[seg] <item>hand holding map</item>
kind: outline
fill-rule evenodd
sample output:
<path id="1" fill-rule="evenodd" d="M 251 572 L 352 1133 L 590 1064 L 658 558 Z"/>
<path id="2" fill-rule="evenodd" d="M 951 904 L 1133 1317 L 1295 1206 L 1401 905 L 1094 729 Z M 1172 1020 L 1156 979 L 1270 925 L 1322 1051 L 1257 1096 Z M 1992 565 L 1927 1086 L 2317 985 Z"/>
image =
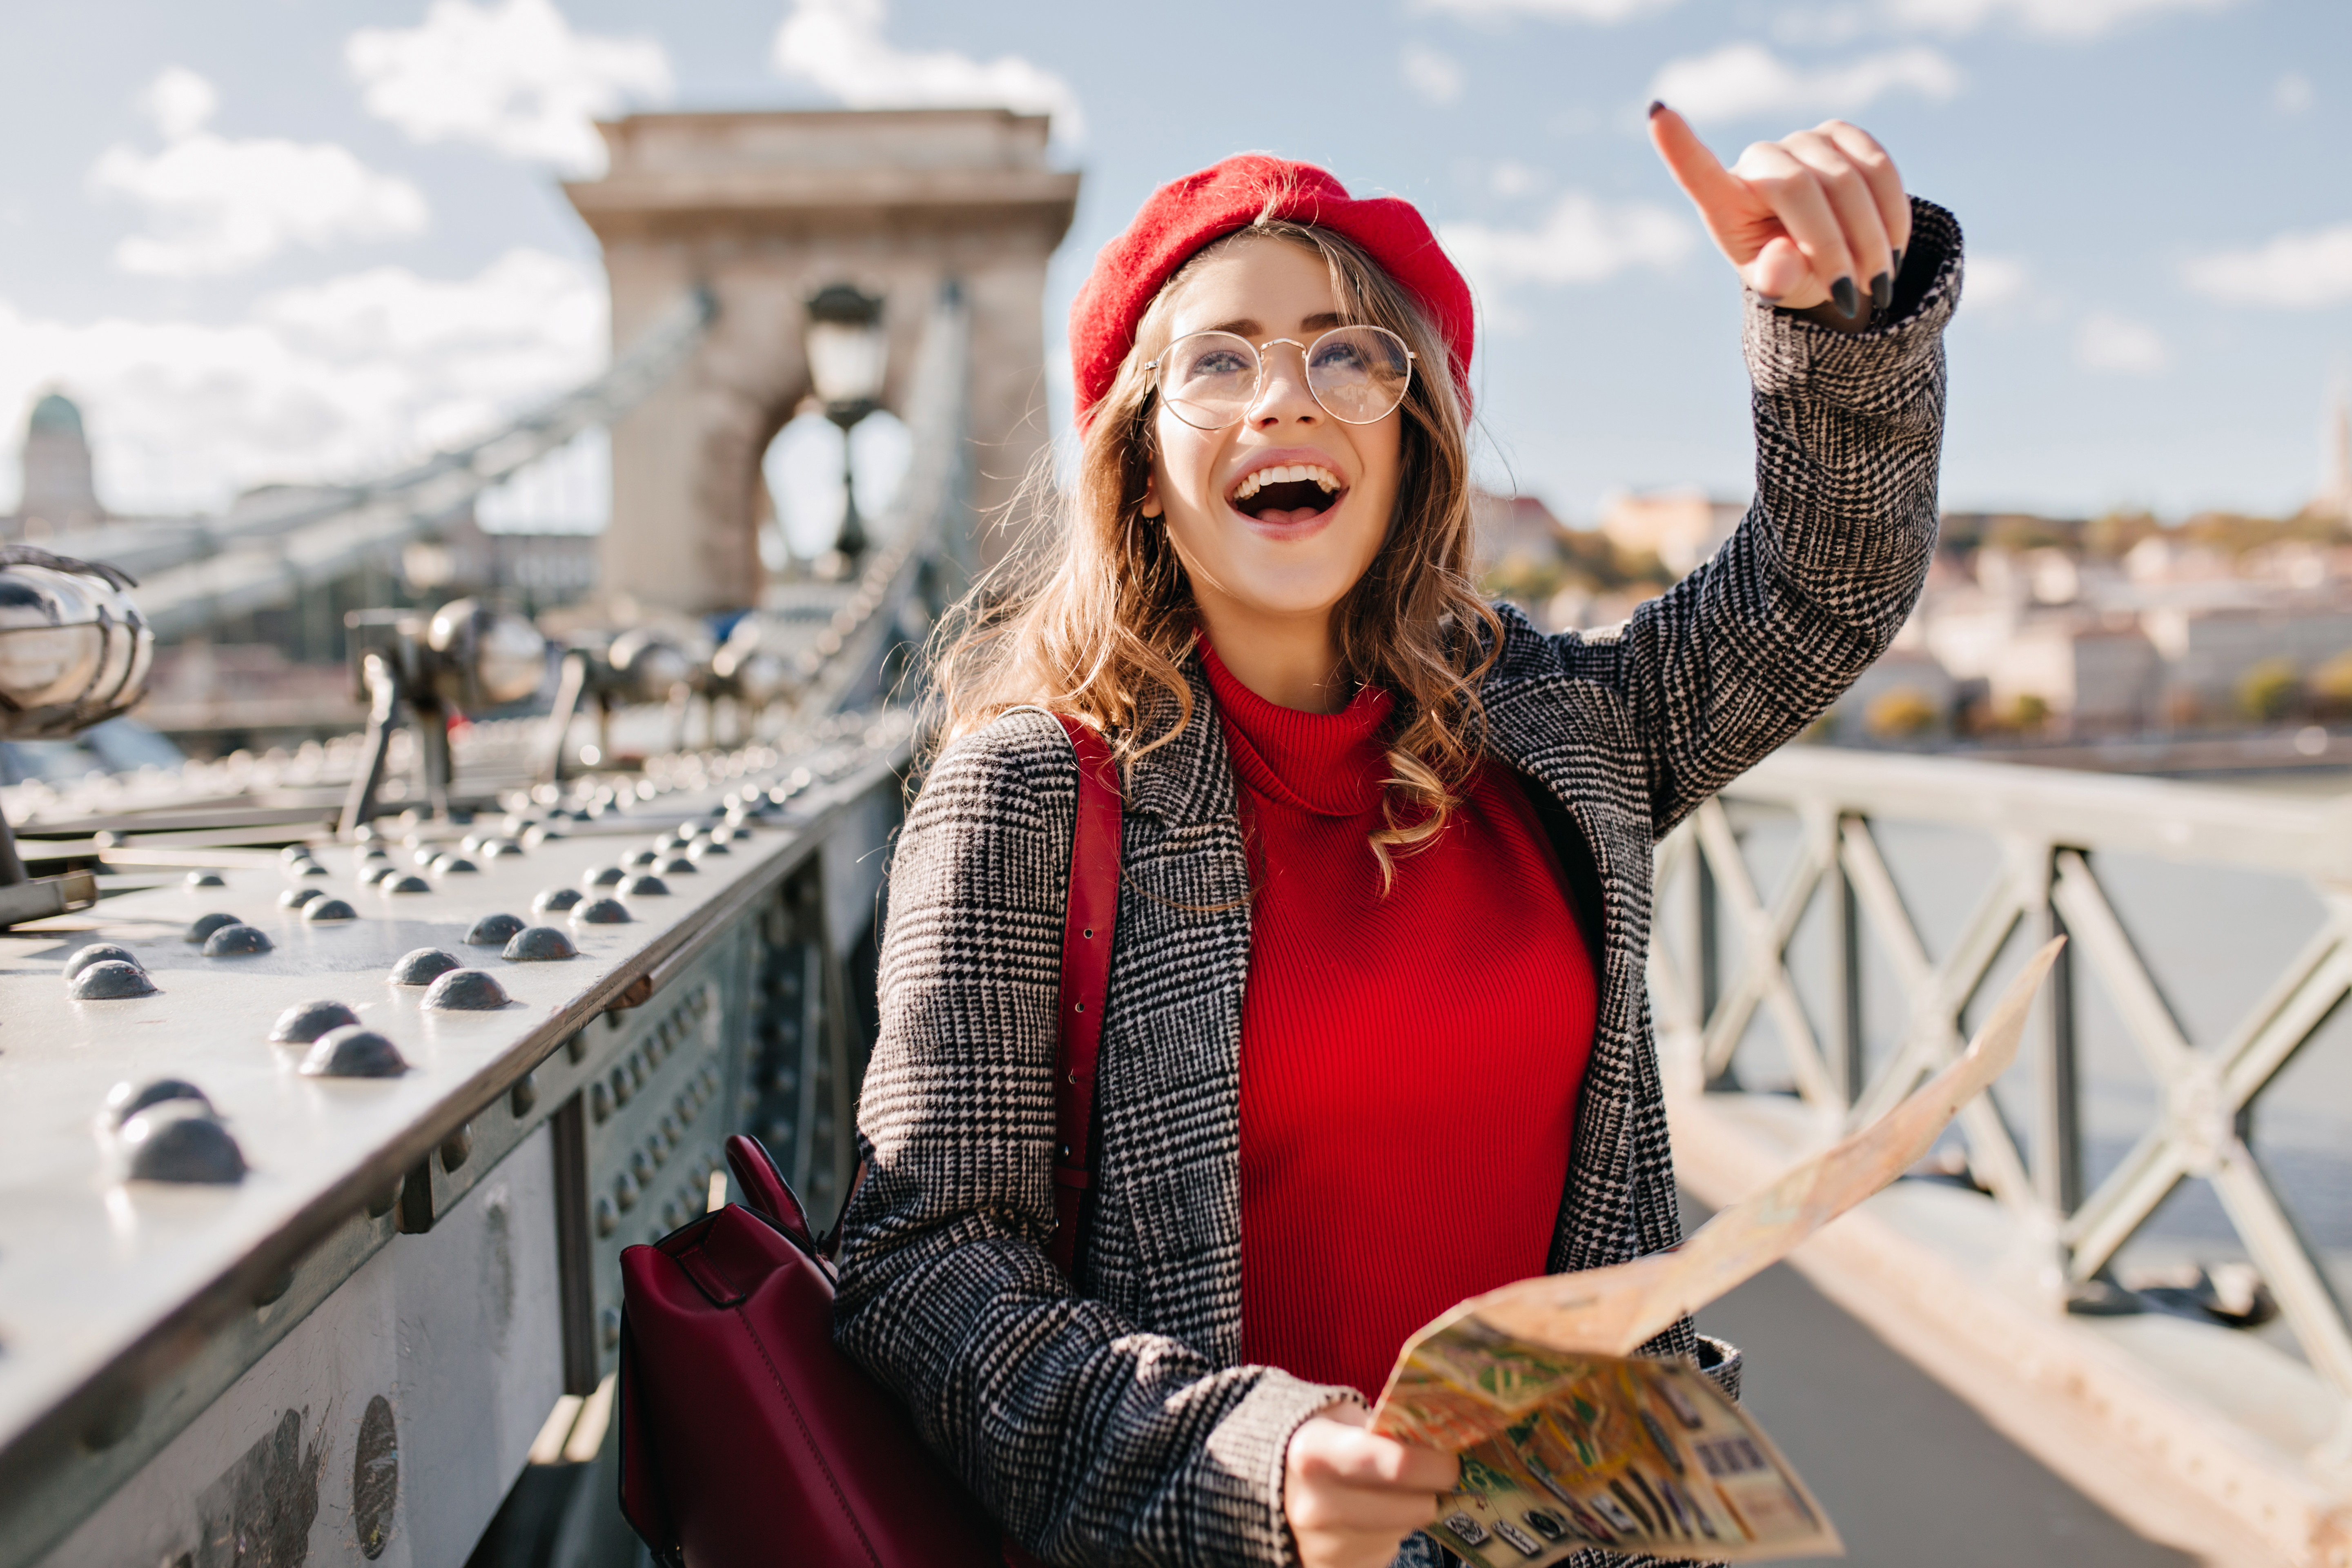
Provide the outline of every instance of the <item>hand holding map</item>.
<path id="1" fill-rule="evenodd" d="M 1744 1561 L 1842 1551 L 1828 1518 L 1752 1419 L 1695 1367 L 1632 1354 L 1677 1321 L 1780 1260 L 1813 1232 L 1884 1187 L 1924 1157 L 1952 1117 L 2013 1062 L 2032 997 L 2062 944 L 2055 940 L 2038 952 L 2004 994 L 1969 1048 L 1881 1119 L 1716 1216 L 1679 1248 L 1610 1268 L 1524 1280 L 1459 1304 L 1407 1342 L 1373 1415 L 1377 1431 L 1463 1456 L 1463 1489 L 1434 1533 L 1475 1568 L 1537 1568 L 1594 1544 L 1661 1556 Z"/>

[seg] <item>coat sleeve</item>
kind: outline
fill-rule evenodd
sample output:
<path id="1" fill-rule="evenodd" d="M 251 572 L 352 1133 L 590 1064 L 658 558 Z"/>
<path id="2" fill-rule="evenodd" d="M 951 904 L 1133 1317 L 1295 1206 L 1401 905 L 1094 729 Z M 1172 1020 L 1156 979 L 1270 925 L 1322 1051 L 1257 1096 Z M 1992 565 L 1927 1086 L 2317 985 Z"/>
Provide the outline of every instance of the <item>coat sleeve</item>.
<path id="1" fill-rule="evenodd" d="M 1757 447 L 1756 500 L 1724 549 L 1664 595 L 1642 605 L 1615 636 L 1563 634 L 1559 651 L 1570 671 L 1615 683 L 1624 694 L 1646 766 L 1655 833 L 1663 836 L 1706 798 L 1803 729 L 1884 652 L 1910 614 L 1929 567 L 1937 525 L 1937 479 L 1946 393 L 1942 331 L 1960 296 L 1962 235 L 1949 212 L 1914 197 L 1912 244 L 1887 321 L 1859 335 L 1834 332 L 1747 295 L 1744 331 Z"/>
<path id="2" fill-rule="evenodd" d="M 1078 1297 L 1044 1251 L 1055 1223 L 1050 1175 L 1059 956 L 1077 781 L 1066 737 L 1048 716 L 1014 713 L 944 753 L 913 806 L 897 848 L 880 971 L 880 1035 L 862 1089 L 858 1132 L 869 1169 L 846 1214 L 835 1342 L 906 1403 L 921 1435 L 1018 1542 L 1047 1561 L 1068 1565 L 1296 1562 L 1281 1499 L 1287 1437 L 1309 1415 L 1352 1392 L 1307 1384 L 1272 1368 L 1215 1366 L 1190 1345 L 1125 1321 L 1101 1302 Z"/>

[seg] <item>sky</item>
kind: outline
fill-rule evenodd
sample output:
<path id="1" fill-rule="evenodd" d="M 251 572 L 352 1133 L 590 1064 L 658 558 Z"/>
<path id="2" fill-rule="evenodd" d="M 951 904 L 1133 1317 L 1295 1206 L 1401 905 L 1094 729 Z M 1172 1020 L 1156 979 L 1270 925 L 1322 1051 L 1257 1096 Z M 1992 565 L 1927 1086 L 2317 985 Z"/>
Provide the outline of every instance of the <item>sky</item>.
<path id="1" fill-rule="evenodd" d="M 1840 114 L 1878 136 L 1916 193 L 1952 208 L 1969 239 L 1968 298 L 1953 328 L 1944 500 L 1951 509 L 2292 510 L 2319 486 L 2326 399 L 2352 376 L 2352 7 L 2337 0 L 1190 0 L 1181 7 L 1066 0 L 709 0 L 659 6 L 620 0 L 80 0 L 69 6 L 10 0 L 0 57 L 0 429 L 19 432 L 33 398 L 58 385 L 84 407 L 106 504 L 126 513 L 212 509 L 257 482 L 358 477 L 467 435 L 596 372 L 608 352 L 599 253 L 556 184 L 600 167 L 592 120 L 635 110 L 1007 103 L 1055 115 L 1055 159 L 1085 174 L 1077 218 L 1048 276 L 1048 390 L 1064 422 L 1069 383 L 1059 322 L 1094 254 L 1157 184 L 1238 150 L 1266 149 L 1325 164 L 1358 193 L 1394 192 L 1420 205 L 1472 278 L 1482 316 L 1475 365 L 1483 474 L 1588 523 L 1613 492 L 1686 485 L 1744 498 L 1752 460 L 1735 280 L 1646 143 L 1643 109 L 1655 96 L 1683 110 L 1721 154 Z M 541 493 L 593 500 L 603 449 L 588 442 L 538 479 Z M 14 435 L 0 439 L 0 508 L 17 492 Z"/>

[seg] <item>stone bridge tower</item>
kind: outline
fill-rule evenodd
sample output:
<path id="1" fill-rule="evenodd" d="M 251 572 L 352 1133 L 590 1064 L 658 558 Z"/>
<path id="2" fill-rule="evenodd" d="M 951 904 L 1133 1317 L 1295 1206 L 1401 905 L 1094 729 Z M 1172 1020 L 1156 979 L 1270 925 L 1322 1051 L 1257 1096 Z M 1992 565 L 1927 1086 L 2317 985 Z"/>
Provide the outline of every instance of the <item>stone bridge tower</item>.
<path id="1" fill-rule="evenodd" d="M 1004 502 L 1051 435 L 1045 412 L 1042 310 L 1045 265 L 1072 220 L 1080 175 L 1046 164 L 1047 119 L 995 110 L 640 114 L 600 126 L 611 153 L 607 176 L 563 187 L 604 247 L 612 294 L 612 341 L 624 347 L 697 284 L 713 290 L 719 311 L 708 336 L 676 376 L 612 427 L 613 516 L 603 543 L 603 581 L 649 605 L 692 613 L 748 607 L 761 580 L 753 515 L 760 462 L 770 442 L 811 390 L 803 346 L 806 299 L 827 284 L 845 281 L 885 299 L 890 371 L 882 403 L 901 415 L 919 325 L 945 279 L 957 279 L 971 308 L 973 501 L 981 516 Z M 983 564 L 998 552 L 982 538 L 971 554 Z"/>

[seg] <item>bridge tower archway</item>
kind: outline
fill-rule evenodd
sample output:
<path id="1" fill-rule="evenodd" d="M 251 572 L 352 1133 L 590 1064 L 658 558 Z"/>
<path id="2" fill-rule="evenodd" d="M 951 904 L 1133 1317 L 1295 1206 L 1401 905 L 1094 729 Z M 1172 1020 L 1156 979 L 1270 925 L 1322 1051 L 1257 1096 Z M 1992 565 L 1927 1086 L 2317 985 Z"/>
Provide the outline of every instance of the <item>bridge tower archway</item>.
<path id="1" fill-rule="evenodd" d="M 997 109 L 639 114 L 600 126 L 611 155 L 604 178 L 567 184 L 564 191 L 603 246 L 612 294 L 612 336 L 617 353 L 697 286 L 713 294 L 719 311 L 702 342 L 675 376 L 612 426 L 613 509 L 600 559 L 605 585 L 649 606 L 696 614 L 751 607 L 761 579 L 755 517 L 761 462 L 768 444 L 811 391 L 803 344 L 807 299 L 826 285 L 845 281 L 882 299 L 890 353 L 882 405 L 902 417 L 920 328 L 941 287 L 953 279 L 968 305 L 971 339 L 969 414 L 974 518 L 1002 507 L 1050 438 L 1045 395 L 1043 298 L 1046 263 L 1071 223 L 1080 175 L 1047 165 L 1047 119 Z M 984 567 L 1004 546 L 985 532 L 969 541 L 969 559 Z"/>

